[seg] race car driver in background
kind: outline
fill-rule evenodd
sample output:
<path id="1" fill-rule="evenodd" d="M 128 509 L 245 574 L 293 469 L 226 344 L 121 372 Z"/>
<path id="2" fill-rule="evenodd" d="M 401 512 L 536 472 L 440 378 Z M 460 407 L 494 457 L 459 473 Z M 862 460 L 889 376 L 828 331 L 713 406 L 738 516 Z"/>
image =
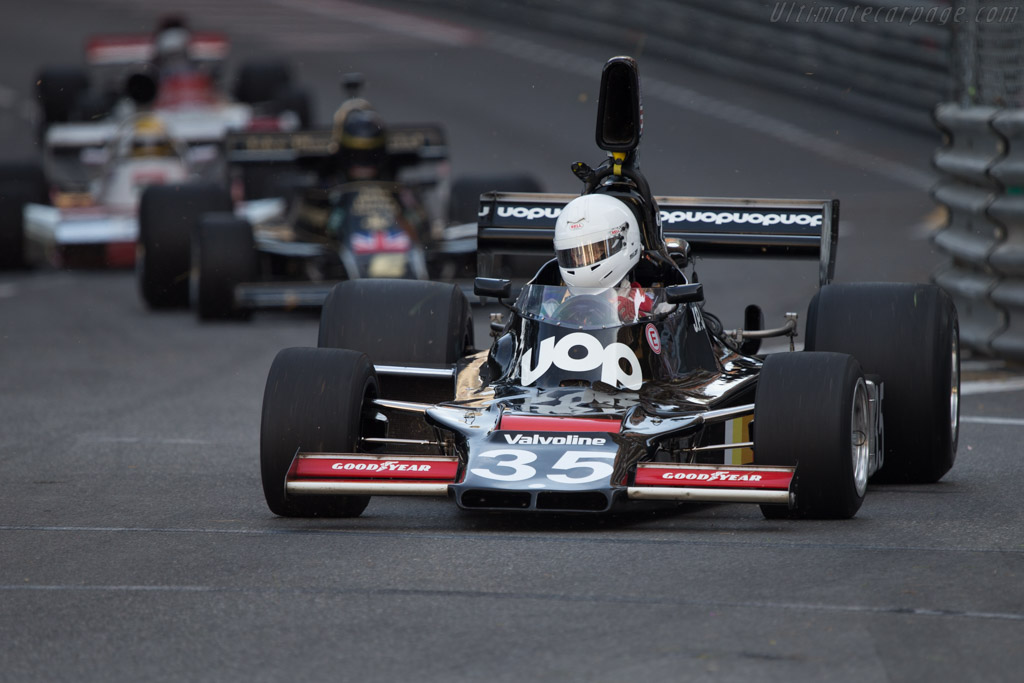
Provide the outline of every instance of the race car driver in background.
<path id="1" fill-rule="evenodd" d="M 156 68 L 158 83 L 157 107 L 171 108 L 191 105 L 212 103 L 216 98 L 213 76 L 198 65 L 191 57 L 189 52 L 192 39 L 192 34 L 183 18 L 173 16 L 162 19 L 154 33 L 153 44 L 153 64 Z"/>
<path id="2" fill-rule="evenodd" d="M 330 153 L 321 171 L 321 176 L 335 183 L 367 180 L 394 181 L 394 170 L 389 162 L 386 145 L 386 131 L 383 121 L 367 100 L 360 98 L 352 98 L 343 103 L 334 116 L 330 146 Z"/>

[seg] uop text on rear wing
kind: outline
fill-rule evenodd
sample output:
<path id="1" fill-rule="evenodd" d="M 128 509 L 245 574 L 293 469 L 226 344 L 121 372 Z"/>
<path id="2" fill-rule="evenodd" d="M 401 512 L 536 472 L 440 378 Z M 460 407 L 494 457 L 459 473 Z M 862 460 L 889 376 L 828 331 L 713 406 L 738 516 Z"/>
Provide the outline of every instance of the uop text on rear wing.
<path id="1" fill-rule="evenodd" d="M 819 284 L 829 284 L 834 274 L 838 232 L 839 200 L 831 200 L 675 197 L 655 197 L 659 207 L 661 226 L 665 238 L 685 240 L 695 254 L 703 256 L 766 256 L 815 259 L 819 261 Z M 568 194 L 491 192 L 481 195 L 477 229 L 477 253 L 482 255 L 497 254 L 553 254 L 553 238 L 555 222 L 564 205 L 576 196 Z"/>

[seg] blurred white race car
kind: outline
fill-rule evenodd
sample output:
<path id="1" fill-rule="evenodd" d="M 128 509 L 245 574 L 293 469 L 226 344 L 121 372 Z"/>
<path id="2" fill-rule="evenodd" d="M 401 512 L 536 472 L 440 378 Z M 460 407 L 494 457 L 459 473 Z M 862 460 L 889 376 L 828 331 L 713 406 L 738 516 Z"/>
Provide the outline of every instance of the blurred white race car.
<path id="1" fill-rule="evenodd" d="M 59 180 L 51 185 L 50 204 L 27 202 L 23 209 L 24 236 L 30 261 L 45 261 L 54 265 L 129 266 L 133 264 L 138 230 L 137 210 L 142 189 L 147 186 L 184 182 L 197 176 L 192 168 L 202 163 L 195 148 L 190 148 L 174 138 L 157 116 L 147 114 L 133 117 L 121 123 L 105 145 L 89 146 L 91 130 L 83 129 L 84 134 L 76 138 L 73 128 L 55 129 L 48 132 L 44 161 L 47 176 Z M 88 169 L 88 178 L 76 177 L 77 170 Z"/>

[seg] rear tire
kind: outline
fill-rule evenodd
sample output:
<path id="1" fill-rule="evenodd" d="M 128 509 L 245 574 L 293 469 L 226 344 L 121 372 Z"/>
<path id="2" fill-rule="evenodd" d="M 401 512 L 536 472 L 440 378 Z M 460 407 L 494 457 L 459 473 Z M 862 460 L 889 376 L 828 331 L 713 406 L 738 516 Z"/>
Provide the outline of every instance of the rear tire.
<path id="1" fill-rule="evenodd" d="M 246 62 L 241 65 L 237 75 L 233 92 L 238 101 L 249 104 L 270 103 L 291 84 L 291 68 L 287 61 L 278 59 L 266 59 Z"/>
<path id="2" fill-rule="evenodd" d="M 331 290 L 322 308 L 317 345 L 322 348 L 347 348 L 365 352 L 375 364 L 412 365 L 454 365 L 473 344 L 472 318 L 468 302 L 460 289 L 453 284 L 410 280 L 367 279 L 341 282 Z M 387 307 L 388 315 L 380 315 L 381 307 Z"/>
<path id="3" fill-rule="evenodd" d="M 879 375 L 884 383 L 883 416 L 885 431 L 885 452 L 883 465 L 872 481 L 882 483 L 934 483 L 952 467 L 956 455 L 959 427 L 959 346 L 957 312 L 950 296 L 935 285 L 891 283 L 861 283 L 824 286 L 812 300 L 808 309 L 806 349 L 816 351 L 832 351 L 851 354 L 857 358 L 866 374 Z"/>
<path id="4" fill-rule="evenodd" d="M 236 217 L 230 213 L 208 213 L 200 217 L 193 246 L 193 288 L 192 297 L 199 320 L 248 320 L 252 312 L 235 305 L 235 285 L 255 280 L 257 267 L 252 228 L 248 221 Z"/>
<path id="5" fill-rule="evenodd" d="M 48 204 L 46 193 L 46 181 L 40 165 L 32 163 L 0 163 L 0 270 L 24 268 L 28 264 L 25 257 L 24 208 L 27 203 Z"/>
<path id="6" fill-rule="evenodd" d="M 155 309 L 181 308 L 189 305 L 189 275 L 191 267 L 191 241 L 200 217 L 206 212 L 231 212 L 232 201 L 229 193 L 218 185 L 197 183 L 148 186 L 142 194 L 139 210 L 139 237 L 136 260 L 137 276 L 142 297 L 149 307 Z"/>
<path id="7" fill-rule="evenodd" d="M 756 396 L 753 428 L 754 460 L 757 465 L 797 466 L 794 481 L 795 507 L 761 505 L 762 513 L 769 519 L 784 517 L 846 519 L 854 516 L 862 504 L 867 484 L 870 415 L 867 393 L 861 368 L 854 357 L 845 354 L 800 352 L 767 356 L 760 373 Z"/>
<path id="8" fill-rule="evenodd" d="M 89 78 L 85 69 L 75 66 L 52 66 L 43 68 L 39 73 L 36 80 L 36 95 L 41 108 L 44 128 L 52 123 L 70 121 L 74 119 L 80 101 L 89 89 Z"/>
<path id="9" fill-rule="evenodd" d="M 353 453 L 357 450 L 361 426 L 369 400 L 377 396 L 377 381 L 372 365 L 364 354 L 353 351 L 332 349 L 288 348 L 278 353 L 271 366 L 263 398 L 260 442 L 261 477 L 266 501 L 271 511 L 280 516 L 293 517 L 355 517 L 361 514 L 371 498 L 367 495 L 334 495 L 288 496 L 285 491 L 286 475 L 297 452 Z"/>

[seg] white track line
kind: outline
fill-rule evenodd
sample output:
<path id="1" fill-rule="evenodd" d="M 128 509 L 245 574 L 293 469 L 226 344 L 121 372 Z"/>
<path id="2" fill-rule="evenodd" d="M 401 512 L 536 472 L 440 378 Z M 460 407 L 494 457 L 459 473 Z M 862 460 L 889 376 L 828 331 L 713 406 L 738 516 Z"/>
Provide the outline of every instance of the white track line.
<path id="1" fill-rule="evenodd" d="M 308 587 L 302 586 L 278 588 L 219 586 L 172 585 L 86 585 L 0 584 L 0 592 L 95 592 L 168 592 L 201 593 L 276 594 L 357 595 L 367 596 L 398 595 L 431 599 L 439 598 L 450 600 L 454 598 L 526 601 L 631 604 L 667 604 L 680 606 L 803 611 L 812 612 L 843 613 L 894 614 L 906 616 L 939 617 L 1024 622 L 1024 614 L 1009 612 L 990 612 L 893 605 L 867 605 L 750 601 L 722 601 L 656 598 L 644 595 L 570 594 L 433 589 Z"/>
<path id="2" fill-rule="evenodd" d="M 1019 426 L 1024 427 L 1024 419 L 1020 418 L 987 417 L 983 416 L 961 416 L 959 420 L 963 423 L 988 424 L 992 425 L 1015 426 Z"/>
<path id="3" fill-rule="evenodd" d="M 960 395 L 973 395 L 1008 392 L 1024 390 L 1024 377 L 1017 377 L 1008 379 L 992 380 L 980 380 L 964 382 L 961 385 Z"/>

